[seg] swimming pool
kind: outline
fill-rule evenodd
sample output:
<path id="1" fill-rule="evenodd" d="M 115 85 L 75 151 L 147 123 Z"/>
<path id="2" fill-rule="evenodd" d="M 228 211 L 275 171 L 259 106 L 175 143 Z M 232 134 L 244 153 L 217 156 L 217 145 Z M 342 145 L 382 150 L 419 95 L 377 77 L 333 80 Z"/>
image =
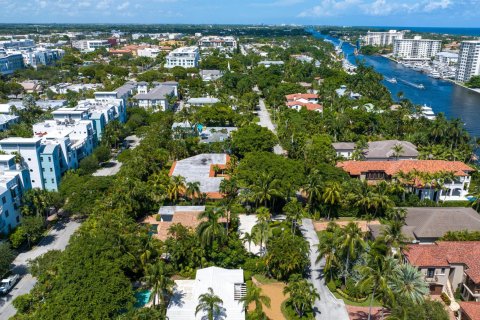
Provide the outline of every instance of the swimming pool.
<path id="1" fill-rule="evenodd" d="M 135 308 L 141 308 L 145 306 L 149 301 L 150 300 L 151 292 L 150 290 L 140 290 L 142 291 L 137 291 L 135 294 L 136 303 L 134 304 Z"/>

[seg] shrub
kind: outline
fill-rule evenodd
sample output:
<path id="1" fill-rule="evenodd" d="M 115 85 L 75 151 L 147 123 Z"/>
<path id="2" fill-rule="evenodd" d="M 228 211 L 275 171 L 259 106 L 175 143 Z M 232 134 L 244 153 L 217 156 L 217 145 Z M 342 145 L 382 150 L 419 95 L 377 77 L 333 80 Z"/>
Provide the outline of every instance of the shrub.
<path id="1" fill-rule="evenodd" d="M 350 296 L 350 295 L 343 291 L 339 288 L 337 288 L 336 291 L 338 294 L 344 298 L 349 300 L 355 302 L 359 303 L 364 302 L 366 301 L 368 297 L 364 297 L 358 298 Z"/>
<path id="2" fill-rule="evenodd" d="M 337 287 L 334 280 L 330 280 L 327 284 L 328 289 L 332 292 L 335 292 L 337 288 Z"/>
<path id="3" fill-rule="evenodd" d="M 451 303 L 451 301 L 447 294 L 444 292 L 441 293 L 441 298 L 448 307 Z"/>
<path id="4" fill-rule="evenodd" d="M 26 239 L 26 234 L 23 227 L 21 226 L 15 229 L 15 230 L 10 236 L 10 238 L 9 238 L 13 248 L 18 248 L 23 244 Z"/>
<path id="5" fill-rule="evenodd" d="M 32 302 L 33 298 L 31 294 L 25 294 L 19 296 L 12 301 L 13 305 L 17 310 L 17 312 L 21 314 L 24 313 L 28 313 L 32 305 Z"/>

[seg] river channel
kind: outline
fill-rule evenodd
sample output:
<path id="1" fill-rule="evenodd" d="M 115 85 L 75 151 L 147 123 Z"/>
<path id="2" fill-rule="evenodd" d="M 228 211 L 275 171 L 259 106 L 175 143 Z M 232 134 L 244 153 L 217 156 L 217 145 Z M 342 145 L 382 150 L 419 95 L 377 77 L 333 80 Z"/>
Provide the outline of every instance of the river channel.
<path id="1" fill-rule="evenodd" d="M 364 60 L 366 64 L 374 67 L 376 71 L 388 78 L 394 78 L 417 84 L 422 84 L 426 89 L 419 89 L 399 81 L 396 84 L 383 80 L 384 85 L 388 88 L 391 93 L 394 100 L 398 100 L 397 95 L 401 91 L 404 97 L 419 105 L 426 105 L 431 107 L 435 113 L 443 112 L 449 118 L 460 118 L 465 124 L 466 130 L 473 136 L 480 137 L 480 93 L 475 92 L 457 85 L 449 81 L 431 78 L 425 74 L 406 67 L 381 56 L 374 56 L 354 55 L 354 47 L 349 43 L 343 42 L 342 49 L 344 54 L 350 62 L 355 64 L 356 60 Z M 318 32 L 312 31 L 314 37 L 327 39 L 331 41 L 336 45 L 340 43 L 339 39 L 327 35 L 323 35 Z"/>

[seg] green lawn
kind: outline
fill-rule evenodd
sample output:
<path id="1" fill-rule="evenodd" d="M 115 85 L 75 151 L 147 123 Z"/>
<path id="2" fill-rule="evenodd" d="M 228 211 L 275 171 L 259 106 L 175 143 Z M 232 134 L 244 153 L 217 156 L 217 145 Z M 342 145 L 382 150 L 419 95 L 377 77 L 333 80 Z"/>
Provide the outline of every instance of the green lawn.
<path id="1" fill-rule="evenodd" d="M 334 296 L 338 299 L 340 299 L 344 301 L 346 305 L 356 306 L 365 307 L 369 307 L 370 305 L 370 296 L 366 301 L 362 302 L 355 302 L 344 298 L 336 292 L 333 292 Z M 373 307 L 381 307 L 382 305 L 378 300 L 374 299 L 373 303 Z"/>

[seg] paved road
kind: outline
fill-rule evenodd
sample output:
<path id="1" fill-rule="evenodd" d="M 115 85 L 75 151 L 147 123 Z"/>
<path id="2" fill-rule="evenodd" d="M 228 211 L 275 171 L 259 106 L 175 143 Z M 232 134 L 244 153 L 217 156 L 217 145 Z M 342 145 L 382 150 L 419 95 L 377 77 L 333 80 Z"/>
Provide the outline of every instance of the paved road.
<path id="1" fill-rule="evenodd" d="M 79 222 L 69 221 L 65 223 L 61 222 L 57 223 L 53 229 L 48 234 L 35 248 L 27 252 L 19 254 L 13 263 L 14 267 L 13 272 L 23 275 L 22 279 L 17 284 L 9 293 L 8 295 L 0 298 L 0 319 L 8 319 L 14 315 L 15 315 L 16 311 L 12 304 L 12 302 L 17 296 L 28 293 L 29 293 L 37 281 L 29 274 L 27 268 L 28 260 L 31 260 L 51 250 L 64 250 L 74 232 L 79 228 L 80 224 Z"/>
<path id="2" fill-rule="evenodd" d="M 335 298 L 326 285 L 325 280 L 323 277 L 323 270 L 325 263 L 323 258 L 318 266 L 316 262 L 318 255 L 317 246 L 319 242 L 317 234 L 315 230 L 311 219 L 303 219 L 302 222 L 301 230 L 304 237 L 308 242 L 310 246 L 310 261 L 311 265 L 310 272 L 310 281 L 314 286 L 320 296 L 320 300 L 316 300 L 314 305 L 316 310 L 319 311 L 316 315 L 316 320 L 349 320 L 348 312 L 343 301 Z"/>
<path id="3" fill-rule="evenodd" d="M 258 111 L 259 121 L 259 125 L 267 128 L 273 132 L 273 133 L 277 134 L 276 129 L 274 125 L 271 120 L 270 114 L 267 109 L 266 107 L 263 99 L 260 99 L 259 102 L 260 110 Z M 283 155 L 285 154 L 285 150 L 278 144 L 274 147 L 274 153 L 279 155 Z"/>

